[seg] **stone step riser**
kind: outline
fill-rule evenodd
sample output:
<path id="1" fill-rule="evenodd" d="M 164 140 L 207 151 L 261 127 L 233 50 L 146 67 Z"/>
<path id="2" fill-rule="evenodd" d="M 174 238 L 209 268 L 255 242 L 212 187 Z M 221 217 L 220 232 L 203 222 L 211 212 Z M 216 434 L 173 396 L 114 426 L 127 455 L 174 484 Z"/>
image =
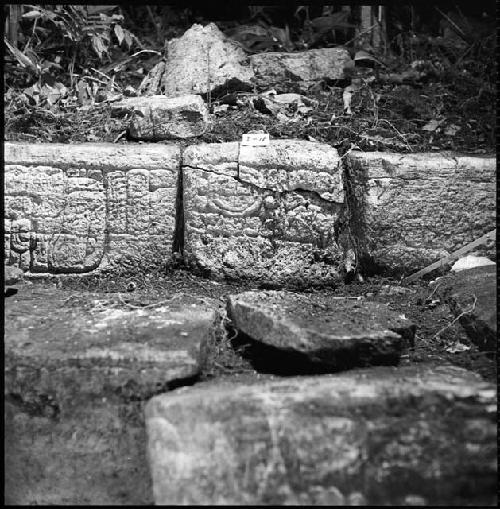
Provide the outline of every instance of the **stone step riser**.
<path id="1" fill-rule="evenodd" d="M 341 160 L 336 150 L 327 145 L 296 140 L 273 140 L 268 148 L 243 147 L 238 142 L 194 145 L 183 150 L 175 145 L 140 144 L 132 147 L 107 144 L 45 145 L 5 143 L 5 263 L 18 266 L 32 275 L 85 273 L 127 266 L 163 266 L 175 251 L 181 251 L 188 266 L 216 277 L 252 277 L 270 282 L 310 284 L 340 280 L 351 267 L 373 268 L 383 273 L 411 273 L 495 228 L 495 158 L 450 157 L 437 154 L 350 153 Z"/>

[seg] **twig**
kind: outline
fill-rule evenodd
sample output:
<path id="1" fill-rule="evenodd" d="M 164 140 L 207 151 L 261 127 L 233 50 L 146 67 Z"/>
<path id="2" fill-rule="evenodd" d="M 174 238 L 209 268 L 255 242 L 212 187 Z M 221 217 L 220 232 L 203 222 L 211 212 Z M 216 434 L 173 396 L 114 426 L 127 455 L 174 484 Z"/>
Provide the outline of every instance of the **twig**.
<path id="1" fill-rule="evenodd" d="M 389 126 L 393 128 L 394 130 L 400 137 L 403 141 L 410 152 L 414 152 L 413 151 L 411 147 L 406 140 L 404 135 L 398 131 L 398 130 L 392 123 L 387 120 L 383 119 L 379 119 L 379 122 L 386 122 Z"/>
<path id="2" fill-rule="evenodd" d="M 496 240 L 496 228 L 486 234 L 454 252 L 451 255 L 447 256 L 411 275 L 404 280 L 405 283 L 409 283 L 434 270 L 441 267 L 446 264 L 449 263 L 464 254 L 470 251 L 476 247 L 483 244 L 488 240 Z"/>
<path id="3" fill-rule="evenodd" d="M 434 289 L 431 293 L 425 300 L 426 301 L 428 301 L 432 297 L 439 287 L 440 287 L 441 283 L 438 283 Z"/>
<path id="4" fill-rule="evenodd" d="M 347 46 L 366 33 L 370 32 L 377 26 L 377 22 L 370 27 L 362 31 L 353 38 L 345 43 L 344 42 L 344 46 Z"/>
<path id="5" fill-rule="evenodd" d="M 113 143 L 117 143 L 120 139 L 126 135 L 127 131 L 125 130 L 121 132 L 113 141 Z"/>
<path id="6" fill-rule="evenodd" d="M 218 363 L 219 362 L 214 361 L 214 365 L 216 366 L 221 370 L 226 373 L 233 373 L 233 370 L 227 368 Z"/>
<path id="7" fill-rule="evenodd" d="M 464 31 L 448 16 L 444 13 L 437 7 L 434 8 L 457 30 L 461 33 L 464 38 L 466 38 L 466 35 Z"/>
<path id="8" fill-rule="evenodd" d="M 475 308 L 477 302 L 477 298 L 474 294 L 474 301 L 470 309 L 467 309 L 461 313 L 451 322 L 444 327 L 434 335 L 432 339 L 438 339 L 441 333 L 448 329 L 462 317 L 467 314 L 470 314 Z"/>

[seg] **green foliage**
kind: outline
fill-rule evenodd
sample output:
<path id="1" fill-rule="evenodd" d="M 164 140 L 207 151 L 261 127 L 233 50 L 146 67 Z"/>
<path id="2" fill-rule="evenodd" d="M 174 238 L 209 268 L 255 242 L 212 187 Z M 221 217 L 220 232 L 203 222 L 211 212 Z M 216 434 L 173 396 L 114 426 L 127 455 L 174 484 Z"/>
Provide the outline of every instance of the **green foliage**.
<path id="1" fill-rule="evenodd" d="M 21 66 L 31 74 L 38 77 L 54 70 L 68 70 L 72 73 L 79 62 L 92 65 L 103 61 L 107 58 L 110 62 L 110 49 L 114 46 L 129 49 L 140 43 L 135 35 L 123 27 L 123 16 L 116 5 L 103 6 L 63 5 L 46 6 L 24 5 L 25 13 L 21 16 L 19 40 L 25 43 L 22 50 L 5 41 L 7 48 Z M 44 54 L 50 54 L 49 60 L 44 59 Z M 80 57 L 77 62 L 77 52 Z"/>

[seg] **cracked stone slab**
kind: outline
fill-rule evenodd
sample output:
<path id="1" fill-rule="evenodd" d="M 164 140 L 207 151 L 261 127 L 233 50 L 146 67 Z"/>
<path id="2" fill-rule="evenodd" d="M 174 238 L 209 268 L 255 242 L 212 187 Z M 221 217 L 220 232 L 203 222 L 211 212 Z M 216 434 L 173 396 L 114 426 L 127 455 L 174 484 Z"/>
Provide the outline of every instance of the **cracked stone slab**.
<path id="1" fill-rule="evenodd" d="M 170 256 L 175 226 L 176 189 L 180 162 L 180 147 L 161 145 L 122 146 L 111 144 L 33 144 L 5 143 L 5 240 L 4 248 L 6 263 L 18 267 L 31 274 L 64 273 L 82 273 L 112 267 L 129 258 L 135 259 L 140 248 L 141 256 L 138 265 L 150 257 L 160 264 Z"/>
<path id="2" fill-rule="evenodd" d="M 148 454 L 156 504 L 271 505 L 412 505 L 496 505 L 497 471 L 496 388 L 475 374 L 451 365 L 438 366 L 421 364 L 402 368 L 378 367 L 332 375 L 289 378 L 264 382 L 242 383 L 215 381 L 177 390 L 151 399 L 145 409 L 148 442 Z"/>
<path id="3" fill-rule="evenodd" d="M 282 291 L 249 291 L 240 294 L 228 296 L 227 311 L 233 327 L 243 333 L 254 341 L 273 348 L 268 350 L 269 360 L 257 359 L 260 363 L 278 371 L 283 368 L 282 364 L 286 362 L 286 354 L 300 354 L 295 360 L 297 371 L 305 370 L 312 364 L 334 371 L 348 367 L 382 364 L 395 364 L 399 361 L 402 350 L 413 344 L 416 326 L 404 316 L 393 311 L 383 303 L 345 298 L 335 298 L 312 294 L 299 294 Z M 258 357 L 265 357 L 267 352 L 261 351 Z"/>
<path id="4" fill-rule="evenodd" d="M 466 332 L 471 341 L 477 345 L 480 350 L 496 351 L 498 342 L 497 327 L 497 271 L 496 266 L 486 266 L 463 270 L 454 275 L 439 278 L 435 284 L 438 293 L 448 304 L 454 315 L 459 318 L 460 323 Z"/>
<path id="5" fill-rule="evenodd" d="M 184 255 L 188 265 L 216 277 L 251 278 L 274 284 L 306 284 L 321 282 L 337 281 L 344 256 L 336 238 L 336 228 L 340 218 L 343 203 L 342 174 L 338 152 L 328 145 L 298 140 L 273 140 L 268 147 L 239 147 L 237 143 L 205 144 L 189 147 L 184 151 L 183 166 L 183 179 L 185 234 Z"/>
<path id="6" fill-rule="evenodd" d="M 150 478 L 147 465 L 143 408 L 145 401 L 153 395 L 193 381 L 202 368 L 205 357 L 205 345 L 213 330 L 217 304 L 209 300 L 177 295 L 161 306 L 141 309 L 117 308 L 108 303 L 109 295 L 52 290 L 32 286 L 23 288 L 5 303 L 5 348 L 4 386 L 6 407 L 5 426 L 6 446 L 5 459 L 6 470 L 5 497 L 13 504 L 86 504 L 90 505 L 131 503 L 141 505 L 152 504 Z"/>
<path id="7" fill-rule="evenodd" d="M 348 166 L 348 178 L 351 184 L 350 207 L 353 214 L 351 227 L 364 251 L 378 267 L 387 273 L 400 274 L 411 274 L 448 255 L 494 229 L 496 225 L 496 158 L 489 157 L 450 156 L 436 153 L 402 154 L 373 152 L 369 153 L 350 152 L 346 160 Z M 493 242 L 488 248 L 491 253 L 495 253 L 495 247 Z"/>
<path id="8" fill-rule="evenodd" d="M 192 94 L 175 97 L 169 97 L 162 95 L 147 96 L 125 99 L 112 105 L 112 110 L 119 111 L 129 111 L 132 115 L 129 131 L 132 138 L 141 140 L 154 141 L 169 139 L 185 139 L 198 136 L 204 133 L 208 126 L 209 115 L 208 109 L 201 96 Z"/>
<path id="9" fill-rule="evenodd" d="M 191 378 L 199 374 L 204 362 L 206 344 L 217 316 L 217 307 L 193 297 L 174 298 L 171 303 L 158 307 L 136 309 L 99 306 L 99 300 L 93 301 L 91 295 L 85 295 L 86 306 L 75 304 L 71 293 L 30 287 L 26 287 L 5 303 L 5 389 L 7 393 L 19 394 L 27 400 L 34 393 L 49 395 L 63 411 L 74 405 L 77 399 L 84 400 L 106 396 L 111 399 L 117 395 L 130 393 L 143 398 L 177 380 Z"/>
<path id="10" fill-rule="evenodd" d="M 345 48 L 322 48 L 299 52 L 290 53 L 282 52 L 268 52 L 251 55 L 249 59 L 255 74 L 255 80 L 259 85 L 267 87 L 274 85 L 279 85 L 290 80 L 308 83 L 315 82 L 325 78 L 335 80 L 344 78 L 344 67 L 352 65 L 353 63 L 349 53 Z"/>

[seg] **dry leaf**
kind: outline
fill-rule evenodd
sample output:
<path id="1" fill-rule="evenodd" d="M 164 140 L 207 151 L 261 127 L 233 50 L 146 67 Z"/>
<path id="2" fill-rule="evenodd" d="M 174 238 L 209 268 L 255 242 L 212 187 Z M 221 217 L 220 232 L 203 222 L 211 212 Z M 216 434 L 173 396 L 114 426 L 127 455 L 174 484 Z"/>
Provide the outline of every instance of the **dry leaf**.
<path id="1" fill-rule="evenodd" d="M 422 127 L 421 129 L 425 131 L 433 132 L 442 124 L 444 120 L 440 120 L 432 119 L 432 120 Z"/>

